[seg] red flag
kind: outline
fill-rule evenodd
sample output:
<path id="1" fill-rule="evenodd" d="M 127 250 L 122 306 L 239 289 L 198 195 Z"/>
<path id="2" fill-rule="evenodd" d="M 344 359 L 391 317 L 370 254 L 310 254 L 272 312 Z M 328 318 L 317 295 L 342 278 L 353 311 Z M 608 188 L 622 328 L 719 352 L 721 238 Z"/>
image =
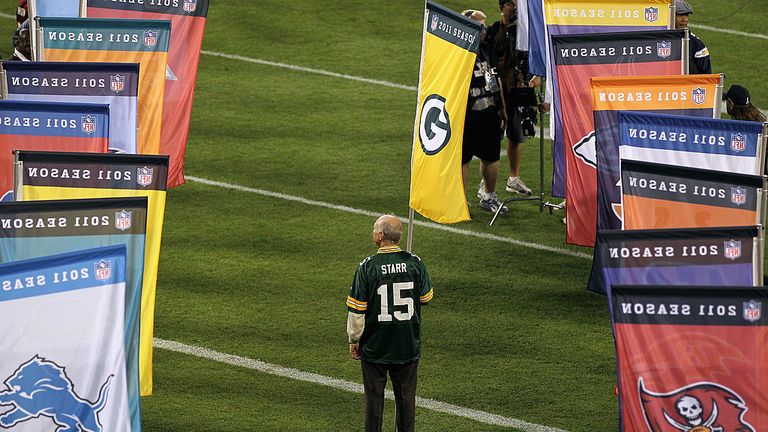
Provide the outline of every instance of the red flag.
<path id="1" fill-rule="evenodd" d="M 145 2 L 141 4 L 95 0 L 88 0 L 87 17 L 153 19 L 172 20 L 172 28 L 166 75 L 165 97 L 163 107 L 163 126 L 161 132 L 160 154 L 167 154 L 171 157 L 168 175 L 168 188 L 184 184 L 183 166 L 189 128 L 194 89 L 209 4 L 209 0 L 183 0 L 168 6 L 160 5 L 161 2 Z"/>

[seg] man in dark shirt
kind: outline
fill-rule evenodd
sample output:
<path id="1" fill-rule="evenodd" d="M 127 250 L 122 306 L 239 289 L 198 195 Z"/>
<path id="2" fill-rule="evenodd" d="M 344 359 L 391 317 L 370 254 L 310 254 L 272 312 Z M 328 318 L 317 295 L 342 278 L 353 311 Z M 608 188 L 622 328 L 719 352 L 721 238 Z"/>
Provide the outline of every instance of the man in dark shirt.
<path id="1" fill-rule="evenodd" d="M 512 192 L 523 195 L 530 195 L 533 191 L 520 179 L 520 167 L 522 144 L 525 140 L 522 125 L 522 107 L 518 102 L 514 91 L 531 86 L 533 77 L 529 74 L 527 63 L 527 53 L 517 50 L 517 0 L 499 0 L 501 19 L 493 24 L 488 28 L 486 37 L 490 44 L 493 57 L 492 62 L 501 80 L 506 106 L 506 134 L 508 139 L 507 152 L 509 164 L 509 176 L 506 183 L 506 190 Z"/>
<path id="2" fill-rule="evenodd" d="M 689 74 L 710 74 L 712 70 L 711 65 L 709 51 L 701 40 L 694 33 L 689 33 Z M 686 0 L 675 0 L 676 14 L 676 20 L 675 25 L 676 29 L 684 29 L 688 28 L 689 20 L 689 16 L 694 12 L 691 6 Z"/>
<path id="3" fill-rule="evenodd" d="M 402 232 L 402 224 L 396 216 L 384 215 L 377 219 L 373 231 L 373 240 L 378 249 L 378 253 L 363 260 L 357 270 L 346 301 L 348 311 L 347 330 L 350 354 L 353 359 L 361 360 L 365 398 L 365 432 L 381 432 L 385 389 L 388 373 L 392 380 L 396 403 L 396 424 L 399 432 L 414 432 L 417 373 L 420 351 L 421 306 L 427 304 L 433 297 L 431 282 L 425 266 L 419 257 L 401 250 L 399 243 Z"/>

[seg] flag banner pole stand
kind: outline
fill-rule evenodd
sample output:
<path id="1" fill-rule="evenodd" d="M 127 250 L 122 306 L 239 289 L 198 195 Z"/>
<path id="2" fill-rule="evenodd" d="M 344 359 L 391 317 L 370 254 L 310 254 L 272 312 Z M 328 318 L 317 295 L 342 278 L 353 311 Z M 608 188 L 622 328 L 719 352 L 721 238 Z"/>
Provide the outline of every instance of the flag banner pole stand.
<path id="1" fill-rule="evenodd" d="M 494 224 L 504 206 L 509 203 L 523 201 L 538 201 L 540 213 L 543 213 L 544 207 L 548 208 L 551 215 L 553 209 L 564 209 L 564 204 L 555 204 L 545 200 L 544 185 L 544 157 L 545 153 L 544 146 L 544 112 L 539 110 L 539 181 L 540 191 L 538 195 L 526 197 L 514 197 L 505 199 L 494 215 L 489 224 L 491 226 Z M 544 93 L 544 80 L 541 80 L 539 98 L 539 103 L 543 103 Z"/>
<path id="2" fill-rule="evenodd" d="M 407 239 L 407 245 L 406 249 L 410 254 L 412 251 L 412 246 L 413 242 L 412 240 L 413 236 L 414 216 L 414 208 L 409 208 L 408 228 Z"/>

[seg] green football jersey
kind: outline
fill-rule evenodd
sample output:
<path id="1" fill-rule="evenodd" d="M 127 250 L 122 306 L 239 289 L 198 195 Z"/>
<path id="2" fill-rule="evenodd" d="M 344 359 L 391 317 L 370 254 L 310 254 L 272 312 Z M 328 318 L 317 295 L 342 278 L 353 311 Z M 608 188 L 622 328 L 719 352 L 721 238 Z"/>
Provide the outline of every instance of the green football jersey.
<path id="1" fill-rule="evenodd" d="M 377 363 L 405 363 L 417 360 L 420 355 L 420 340 L 421 306 L 429 302 L 433 296 L 431 282 L 425 266 L 420 258 L 397 247 L 379 248 L 377 254 L 367 258 L 360 263 L 354 278 L 347 300 L 348 311 L 365 315 L 365 327 L 359 342 L 362 359 Z"/>

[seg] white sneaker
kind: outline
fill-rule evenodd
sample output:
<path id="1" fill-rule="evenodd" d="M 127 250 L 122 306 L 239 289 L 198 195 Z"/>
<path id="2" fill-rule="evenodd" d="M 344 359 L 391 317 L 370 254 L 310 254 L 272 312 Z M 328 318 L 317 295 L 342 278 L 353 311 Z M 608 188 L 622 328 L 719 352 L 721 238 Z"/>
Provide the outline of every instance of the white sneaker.
<path id="1" fill-rule="evenodd" d="M 484 180 L 481 179 L 479 185 L 479 187 L 476 194 L 478 198 L 483 199 L 485 195 L 484 184 Z"/>
<path id="2" fill-rule="evenodd" d="M 508 177 L 506 185 L 506 191 L 513 192 L 522 195 L 532 195 L 532 190 L 518 177 Z"/>
<path id="3" fill-rule="evenodd" d="M 501 214 L 507 213 L 509 209 L 504 205 L 501 202 L 495 192 L 485 194 L 485 198 L 480 200 L 479 207 L 490 212 L 495 213 L 501 208 L 499 212 Z"/>

